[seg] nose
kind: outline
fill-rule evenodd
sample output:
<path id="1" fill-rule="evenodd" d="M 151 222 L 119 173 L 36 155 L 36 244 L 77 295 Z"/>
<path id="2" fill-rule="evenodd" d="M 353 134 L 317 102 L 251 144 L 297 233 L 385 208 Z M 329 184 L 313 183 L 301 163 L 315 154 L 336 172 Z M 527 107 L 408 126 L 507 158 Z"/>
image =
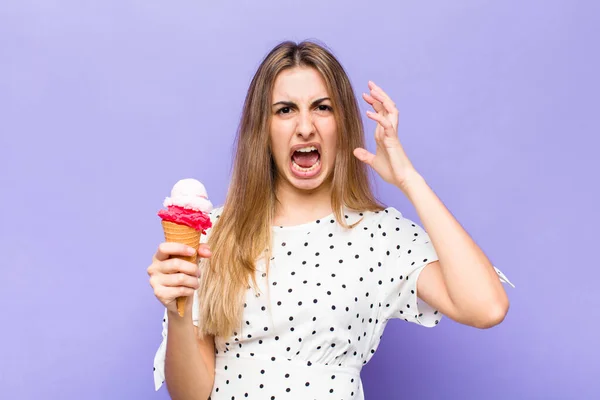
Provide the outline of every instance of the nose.
<path id="1" fill-rule="evenodd" d="M 309 137 L 314 133 L 315 129 L 311 113 L 309 112 L 300 112 L 298 119 L 297 131 L 297 135 L 301 136 L 305 139 Z"/>

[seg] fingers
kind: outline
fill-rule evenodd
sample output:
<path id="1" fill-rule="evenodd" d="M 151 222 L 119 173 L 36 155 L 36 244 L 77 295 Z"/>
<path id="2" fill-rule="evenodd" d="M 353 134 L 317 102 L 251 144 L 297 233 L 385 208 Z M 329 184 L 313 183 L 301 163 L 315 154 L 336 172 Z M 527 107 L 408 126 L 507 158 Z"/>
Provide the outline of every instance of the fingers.
<path id="1" fill-rule="evenodd" d="M 376 100 L 380 102 L 387 113 L 394 114 L 399 114 L 395 104 L 392 100 L 381 88 L 376 85 L 371 81 L 369 81 L 369 87 L 371 90 L 371 96 Z"/>
<path id="2" fill-rule="evenodd" d="M 189 287 L 181 286 L 173 287 L 157 285 L 158 286 L 154 286 L 154 293 L 161 303 L 167 306 L 175 301 L 176 298 L 181 297 L 189 297 L 194 295 L 195 289 Z"/>
<path id="3" fill-rule="evenodd" d="M 375 157 L 375 155 L 371 153 L 367 150 L 362 148 L 356 148 L 353 153 L 360 161 L 364 162 L 369 165 L 372 165 L 372 163 Z"/>
<path id="4" fill-rule="evenodd" d="M 199 269 L 197 264 L 174 257 L 179 255 L 188 256 L 192 255 L 197 251 L 199 256 L 203 258 L 208 258 L 213 256 L 207 243 L 200 244 L 197 250 L 182 244 L 171 242 L 160 243 L 157 253 L 153 257 L 153 263 L 147 268 L 147 272 L 150 277 L 156 274 L 172 274 L 181 272 L 193 276 L 199 277 Z"/>
<path id="5" fill-rule="evenodd" d="M 192 276 L 182 273 L 175 273 L 173 274 L 167 274 L 162 277 L 160 283 L 162 286 L 173 287 L 179 287 L 181 286 L 190 288 L 196 290 L 199 286 L 199 282 L 197 277 Z"/>
<path id="6" fill-rule="evenodd" d="M 391 128 L 392 129 L 394 128 L 391 122 L 383 115 L 379 113 L 375 113 L 370 111 L 367 111 L 367 116 L 371 119 L 375 121 L 380 123 L 386 130 Z"/>
<path id="7" fill-rule="evenodd" d="M 388 100 L 393 103 L 390 97 L 384 92 L 382 88 L 381 88 L 372 81 L 370 81 L 369 80 L 368 85 L 372 93 L 375 91 L 377 91 L 383 98 Z"/>
<path id="8" fill-rule="evenodd" d="M 169 259 L 169 257 L 175 255 L 188 256 L 192 255 L 196 253 L 196 249 L 186 245 L 180 243 L 170 242 L 162 242 L 158 247 L 158 249 L 155 255 L 155 259 L 159 261 L 163 261 Z"/>
<path id="9" fill-rule="evenodd" d="M 199 288 L 199 281 L 197 277 L 194 277 L 181 273 L 175 274 L 164 274 L 156 275 L 151 278 L 149 283 L 154 289 L 156 295 L 161 297 L 164 299 L 169 299 L 168 292 L 173 292 L 173 289 L 189 289 L 192 293 Z"/>
<path id="10" fill-rule="evenodd" d="M 398 114 L 398 110 L 395 103 L 389 97 L 385 92 L 377 87 L 374 87 L 371 91 L 371 96 L 376 100 L 380 102 L 387 113 L 394 115 Z"/>
<path id="11" fill-rule="evenodd" d="M 149 269 L 150 278 L 149 282 L 153 289 L 156 297 L 166 306 L 173 302 L 177 297 L 187 297 L 193 295 L 195 291 L 199 288 L 199 278 L 200 274 L 197 265 L 190 262 L 175 258 L 164 261 L 154 263 Z"/>
<path id="12" fill-rule="evenodd" d="M 197 264 L 191 262 L 176 258 L 172 258 L 161 262 L 157 264 L 156 270 L 163 274 L 170 274 L 183 273 L 192 276 L 199 276 L 199 268 Z"/>
<path id="13" fill-rule="evenodd" d="M 190 256 L 196 253 L 201 257 L 207 258 L 211 256 L 210 248 L 206 243 L 202 244 L 196 249 L 180 243 L 170 242 L 164 242 L 159 245 L 157 251 L 153 257 L 153 261 L 147 270 L 150 280 L 150 284 L 154 290 L 154 294 L 162 304 L 169 308 L 175 308 L 175 299 L 179 297 L 191 297 L 199 287 L 200 270 L 198 264 L 176 257 L 179 256 Z"/>
<path id="14" fill-rule="evenodd" d="M 362 95 L 364 100 L 372 106 L 376 112 L 380 112 L 384 111 L 384 107 L 382 103 L 369 94 L 363 93 Z"/>
<path id="15" fill-rule="evenodd" d="M 208 245 L 209 244 L 203 243 L 202 245 L 201 243 L 198 249 L 198 254 L 201 256 L 199 257 L 209 258 L 212 254 Z"/>

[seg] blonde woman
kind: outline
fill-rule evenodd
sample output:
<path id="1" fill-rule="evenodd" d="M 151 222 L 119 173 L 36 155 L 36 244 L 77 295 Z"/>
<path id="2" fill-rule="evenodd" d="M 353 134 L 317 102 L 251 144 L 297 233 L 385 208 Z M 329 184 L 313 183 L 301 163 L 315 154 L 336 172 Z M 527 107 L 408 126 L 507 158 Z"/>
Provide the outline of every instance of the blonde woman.
<path id="1" fill-rule="evenodd" d="M 224 206 L 210 212 L 214 226 L 207 234 L 207 241 L 198 250 L 171 243 L 161 243 L 148 270 L 155 294 L 166 308 L 163 323 L 163 340 L 155 356 L 154 375 L 157 390 L 165 382 L 172 399 L 364 399 L 359 371 L 375 352 L 387 322 L 394 317 L 433 328 L 444 315 L 460 323 L 486 329 L 502 322 L 510 304 L 501 282 L 509 282 L 458 223 L 412 165 L 398 138 L 398 109 L 384 90 L 371 81 L 362 99 L 374 108 L 366 116 L 377 122 L 375 155 L 365 150 L 362 122 L 354 92 L 342 66 L 326 48 L 314 42 L 284 42 L 275 47 L 262 62 L 249 87 L 239 128 L 233 175 Z M 369 167 L 411 201 L 425 229 L 412 222 L 393 207 L 385 207 L 373 197 L 368 178 Z M 198 266 L 168 256 L 197 251 L 202 259 Z M 191 295 L 185 317 L 178 317 L 174 299 Z"/>

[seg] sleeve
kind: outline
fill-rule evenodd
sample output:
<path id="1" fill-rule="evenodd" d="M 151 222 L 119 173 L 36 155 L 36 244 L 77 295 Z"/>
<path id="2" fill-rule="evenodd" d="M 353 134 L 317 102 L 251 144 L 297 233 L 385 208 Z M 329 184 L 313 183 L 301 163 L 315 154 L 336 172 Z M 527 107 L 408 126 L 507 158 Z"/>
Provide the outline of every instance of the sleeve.
<path id="1" fill-rule="evenodd" d="M 390 238 L 386 246 L 392 249 L 383 270 L 385 286 L 382 292 L 382 320 L 397 318 L 427 327 L 435 327 L 442 318 L 442 314 L 418 297 L 417 288 L 417 282 L 420 274 L 428 263 L 440 260 L 428 235 L 423 228 L 409 219 L 403 217 L 399 211 L 387 209 L 391 211 L 386 216 L 385 226 Z M 501 281 L 515 287 L 498 268 L 494 267 Z"/>
<path id="2" fill-rule="evenodd" d="M 158 391 L 165 381 L 165 372 L 164 370 L 167 344 L 168 322 L 168 314 L 166 308 L 165 308 L 163 316 L 162 329 L 162 340 L 155 354 L 153 365 L 153 372 L 155 391 Z M 196 291 L 193 296 L 192 321 L 195 326 L 198 326 L 199 319 L 198 296 L 198 292 Z M 209 214 L 213 225 L 222 212 L 222 208 L 214 210 Z M 200 242 L 202 243 L 206 243 L 212 229 L 208 229 L 206 235 L 202 235 Z"/>

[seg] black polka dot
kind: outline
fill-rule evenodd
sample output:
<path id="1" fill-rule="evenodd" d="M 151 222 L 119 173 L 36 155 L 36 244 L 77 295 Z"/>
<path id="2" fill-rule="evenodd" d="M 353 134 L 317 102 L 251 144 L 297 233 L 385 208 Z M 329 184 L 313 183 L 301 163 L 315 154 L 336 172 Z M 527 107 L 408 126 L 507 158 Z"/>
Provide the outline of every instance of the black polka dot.
<path id="1" fill-rule="evenodd" d="M 215 349 L 216 354 L 232 351 L 232 344 L 240 349 L 235 357 L 242 358 L 248 354 L 259 367 L 260 379 L 252 379 L 252 372 L 229 365 L 221 381 L 215 380 L 215 391 L 222 393 L 225 384 L 235 387 L 235 398 L 276 398 L 277 393 L 269 393 L 270 383 L 277 379 L 289 382 L 281 388 L 299 398 L 303 396 L 297 389 L 298 385 L 311 386 L 308 380 L 297 381 L 299 377 L 279 365 L 281 349 L 285 349 L 287 360 L 302 360 L 310 367 L 312 359 L 321 360 L 325 351 L 327 358 L 321 364 L 345 367 L 359 359 L 363 365 L 375 352 L 375 334 L 381 339 L 383 322 L 393 317 L 413 322 L 432 321 L 437 325 L 441 317 L 437 311 L 419 310 L 413 279 L 409 279 L 416 267 L 431 261 L 430 251 L 421 251 L 429 243 L 423 241 L 424 236 L 416 225 L 405 219 L 392 207 L 381 211 L 342 212 L 349 225 L 356 224 L 355 228 L 343 230 L 334 218 L 327 217 L 314 223 L 297 226 L 292 229 L 282 227 L 273 230 L 272 240 L 276 248 L 272 252 L 268 271 L 257 271 L 256 276 L 268 279 L 272 286 L 267 298 L 263 301 L 257 289 L 249 301 L 244 302 L 243 317 L 245 332 L 233 335 L 227 342 L 223 351 Z M 340 374 L 329 374 L 331 385 L 327 390 L 337 398 L 348 398 L 345 386 L 348 382 Z M 280 257 L 283 252 L 289 257 Z"/>

